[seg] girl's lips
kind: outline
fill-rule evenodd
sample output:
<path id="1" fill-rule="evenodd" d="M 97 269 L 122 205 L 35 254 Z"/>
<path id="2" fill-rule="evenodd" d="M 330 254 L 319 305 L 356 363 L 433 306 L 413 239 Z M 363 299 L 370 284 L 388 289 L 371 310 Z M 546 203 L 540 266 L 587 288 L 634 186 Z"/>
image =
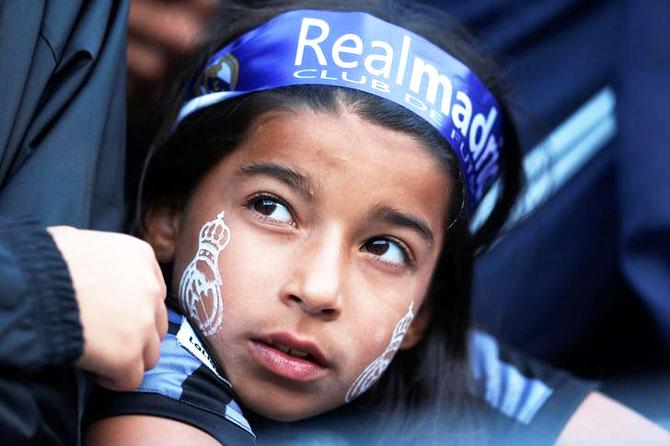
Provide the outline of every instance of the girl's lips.
<path id="1" fill-rule="evenodd" d="M 251 341 L 252 353 L 255 358 L 265 369 L 274 374 L 293 381 L 308 382 L 316 380 L 324 376 L 328 370 L 323 359 L 323 355 L 315 345 L 298 341 L 290 335 L 274 335 Z M 295 356 L 283 351 L 287 348 L 307 353 L 310 355 L 304 358 Z"/>

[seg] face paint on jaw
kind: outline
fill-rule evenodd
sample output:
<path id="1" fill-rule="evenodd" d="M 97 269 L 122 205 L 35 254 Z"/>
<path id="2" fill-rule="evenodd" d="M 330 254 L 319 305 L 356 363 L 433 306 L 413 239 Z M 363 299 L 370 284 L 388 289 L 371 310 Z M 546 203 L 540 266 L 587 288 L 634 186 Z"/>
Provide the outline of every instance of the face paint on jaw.
<path id="1" fill-rule="evenodd" d="M 219 256 L 230 240 L 230 231 L 224 220 L 224 212 L 220 212 L 214 219 L 205 223 L 199 233 L 198 247 L 193 259 L 185 269 L 181 277 L 179 291 L 179 297 L 182 308 L 188 313 L 189 319 L 199 328 L 201 336 L 211 336 L 217 332 L 223 322 L 223 304 L 221 292 L 222 280 L 219 269 Z"/>
<path id="2" fill-rule="evenodd" d="M 409 306 L 407 313 L 402 317 L 395 327 L 389 343 L 384 352 L 371 363 L 358 377 L 351 386 L 345 397 L 345 401 L 348 403 L 355 399 L 369 389 L 381 376 L 388 366 L 401 345 L 414 317 L 413 308 L 413 301 Z"/>

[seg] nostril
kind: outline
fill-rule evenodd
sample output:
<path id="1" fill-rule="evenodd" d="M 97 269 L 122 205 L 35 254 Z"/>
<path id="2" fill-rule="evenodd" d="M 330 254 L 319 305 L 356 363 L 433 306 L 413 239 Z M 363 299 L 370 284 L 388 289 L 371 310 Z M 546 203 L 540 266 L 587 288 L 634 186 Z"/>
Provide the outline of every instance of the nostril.
<path id="1" fill-rule="evenodd" d="M 336 303 L 332 302 L 328 299 L 320 299 L 313 297 L 307 297 L 309 296 L 302 297 L 298 294 L 289 294 L 287 293 L 283 299 L 288 304 L 297 306 L 301 308 L 305 311 L 315 316 L 330 320 L 336 319 L 340 311 Z"/>
<path id="2" fill-rule="evenodd" d="M 336 312 L 337 313 L 335 309 L 322 309 L 321 311 L 322 315 L 328 318 L 332 318 L 336 316 Z"/>

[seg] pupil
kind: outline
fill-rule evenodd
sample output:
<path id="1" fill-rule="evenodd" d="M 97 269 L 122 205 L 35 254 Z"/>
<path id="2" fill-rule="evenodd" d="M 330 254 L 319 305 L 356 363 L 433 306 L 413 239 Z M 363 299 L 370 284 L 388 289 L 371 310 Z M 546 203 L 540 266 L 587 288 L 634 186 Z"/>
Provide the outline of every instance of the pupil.
<path id="1" fill-rule="evenodd" d="M 388 250 L 389 248 L 389 244 L 387 241 L 383 240 L 374 240 L 376 241 L 372 241 L 368 247 L 368 251 L 373 254 L 376 255 L 381 255 L 385 254 Z"/>
<path id="2" fill-rule="evenodd" d="M 264 199 L 256 202 L 255 205 L 255 210 L 264 215 L 269 215 L 273 213 L 277 206 L 277 204 L 270 200 Z"/>

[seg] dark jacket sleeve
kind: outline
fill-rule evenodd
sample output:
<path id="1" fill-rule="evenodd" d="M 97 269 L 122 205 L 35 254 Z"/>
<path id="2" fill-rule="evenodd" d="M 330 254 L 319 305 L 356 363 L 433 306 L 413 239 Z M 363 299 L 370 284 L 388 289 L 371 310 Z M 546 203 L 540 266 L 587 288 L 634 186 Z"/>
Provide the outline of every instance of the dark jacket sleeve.
<path id="1" fill-rule="evenodd" d="M 9 444 L 51 444 L 55 445 L 78 444 L 79 401 L 85 381 L 80 378 L 73 365 L 82 352 L 83 341 L 77 306 L 67 267 L 53 240 L 44 227 L 33 219 L 14 220 L 0 219 L 0 374 L 0 436 Z"/>
<path id="2" fill-rule="evenodd" d="M 72 364 L 82 354 L 83 340 L 77 305 L 66 265 L 52 238 L 40 224 L 33 220 L 15 221 L 0 219 L 0 367 L 5 370 L 37 371 L 46 367 Z"/>

